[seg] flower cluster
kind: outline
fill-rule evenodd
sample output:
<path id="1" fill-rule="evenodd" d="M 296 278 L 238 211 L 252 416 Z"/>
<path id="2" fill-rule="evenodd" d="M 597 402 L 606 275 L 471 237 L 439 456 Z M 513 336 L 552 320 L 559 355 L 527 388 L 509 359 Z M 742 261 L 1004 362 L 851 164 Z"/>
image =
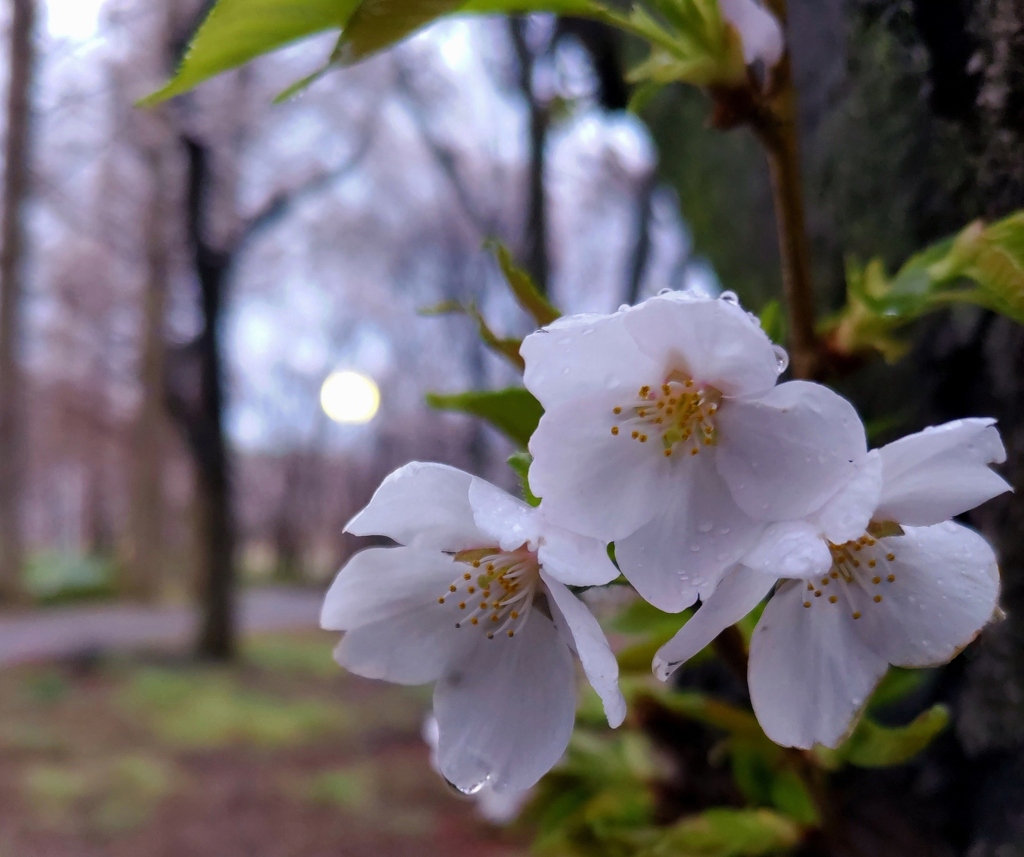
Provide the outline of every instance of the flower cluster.
<path id="1" fill-rule="evenodd" d="M 664 611 L 678 612 L 701 602 L 694 616 L 656 656 L 653 669 L 662 679 L 769 597 L 751 641 L 749 679 L 752 706 L 768 737 L 785 746 L 838 745 L 889 665 L 922 666 L 948 661 L 973 638 L 995 612 L 1000 584 L 994 554 L 982 537 L 949 519 L 1010 488 L 989 466 L 1006 456 L 991 419 L 958 420 L 869 452 L 862 423 L 851 404 L 825 386 L 802 381 L 777 382 L 787 359 L 730 293 L 718 298 L 669 292 L 609 315 L 580 315 L 561 319 L 524 340 L 525 383 L 546 411 L 529 443 L 531 490 L 543 500 L 536 509 L 469 474 L 438 464 L 411 463 L 388 477 L 347 531 L 389 537 L 400 546 L 364 550 L 342 569 L 326 597 L 321 624 L 346 633 L 334 653 L 339 663 L 359 675 L 403 683 L 435 682 L 436 766 L 463 792 L 517 793 L 532 786 L 562 756 L 574 725 L 574 655 L 602 700 L 610 726 L 619 726 L 626 714 L 616 661 L 597 621 L 571 588 L 605 585 L 622 574 L 643 598 Z"/>

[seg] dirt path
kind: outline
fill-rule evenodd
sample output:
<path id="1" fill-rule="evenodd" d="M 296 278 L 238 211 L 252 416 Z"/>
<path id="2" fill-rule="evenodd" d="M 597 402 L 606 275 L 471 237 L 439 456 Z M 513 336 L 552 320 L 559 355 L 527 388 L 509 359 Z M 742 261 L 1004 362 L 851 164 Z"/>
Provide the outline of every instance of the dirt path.
<path id="1" fill-rule="evenodd" d="M 0 615 L 0 665 L 63 658 L 85 653 L 153 646 L 166 647 L 186 645 L 194 634 L 198 616 L 193 607 L 175 606 L 150 608 L 126 604 L 109 604 L 52 608 L 14 615 Z M 242 592 L 239 605 L 242 632 L 246 634 L 313 628 L 317 626 L 322 595 L 315 591 L 279 588 L 267 588 Z"/>

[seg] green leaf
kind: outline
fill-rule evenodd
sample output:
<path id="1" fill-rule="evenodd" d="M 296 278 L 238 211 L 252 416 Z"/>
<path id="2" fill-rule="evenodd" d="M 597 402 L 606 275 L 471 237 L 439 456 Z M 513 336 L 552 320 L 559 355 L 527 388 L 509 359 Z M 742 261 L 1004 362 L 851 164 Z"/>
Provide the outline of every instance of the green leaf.
<path id="1" fill-rule="evenodd" d="M 900 701 L 920 689 L 923 684 L 928 677 L 929 671 L 925 669 L 903 669 L 895 667 L 890 667 L 873 694 L 869 704 L 868 711 L 880 709 Z"/>
<path id="2" fill-rule="evenodd" d="M 761 326 L 765 333 L 774 343 L 785 344 L 787 337 L 785 312 L 779 300 L 773 299 L 768 301 L 762 309 L 759 318 Z"/>
<path id="3" fill-rule="evenodd" d="M 636 86 L 631 93 L 629 99 L 627 106 L 627 111 L 634 114 L 641 115 L 646 108 L 664 89 L 663 85 L 649 81 L 645 81 Z"/>
<path id="4" fill-rule="evenodd" d="M 684 819 L 669 829 L 654 846 L 642 852 L 642 857 L 756 857 L 773 854 L 796 845 L 801 841 L 803 833 L 799 825 L 777 813 L 764 809 L 737 809 L 715 808 Z"/>
<path id="5" fill-rule="evenodd" d="M 508 388 L 503 390 L 489 391 L 473 391 L 451 395 L 428 394 L 426 400 L 431 407 L 441 410 L 461 411 L 485 419 L 513 440 L 525 448 L 543 413 L 543 408 L 533 395 L 523 388 Z"/>
<path id="6" fill-rule="evenodd" d="M 420 310 L 418 314 L 426 316 L 453 314 L 463 314 L 469 317 L 476 323 L 479 337 L 483 343 L 495 352 L 506 359 L 521 372 L 525 369 L 525 363 L 519 352 L 522 343 L 521 339 L 501 337 L 496 334 L 473 303 L 466 304 L 453 300 L 449 300 Z"/>
<path id="7" fill-rule="evenodd" d="M 300 39 L 324 31 L 343 27 L 355 7 L 357 0 L 220 0 L 198 30 L 178 71 L 167 85 L 142 101 L 142 105 L 152 105 L 188 91 L 206 80 Z"/>
<path id="8" fill-rule="evenodd" d="M 559 318 L 561 314 L 538 289 L 528 273 L 516 265 L 508 248 L 499 242 L 493 240 L 490 244 L 511 291 L 519 305 L 532 317 L 539 327 L 544 327 Z"/>
<path id="9" fill-rule="evenodd" d="M 541 499 L 535 496 L 530 488 L 528 476 L 529 470 L 532 463 L 532 456 L 527 452 L 518 452 L 509 457 L 507 460 L 508 465 L 514 470 L 519 477 L 521 485 L 524 500 L 531 506 L 536 507 L 540 505 Z"/>
<path id="10" fill-rule="evenodd" d="M 648 686 L 636 686 L 624 681 L 624 693 L 628 690 L 633 692 L 637 698 L 646 698 L 670 712 L 721 730 L 734 736 L 751 741 L 763 746 L 774 747 L 765 736 L 753 714 L 698 691 L 682 691 L 670 689 L 653 690 Z"/>
<path id="11" fill-rule="evenodd" d="M 349 65 L 398 42 L 440 17 L 458 10 L 465 4 L 465 0 L 362 0 L 345 26 L 335 54 L 338 61 L 344 65 Z"/>
<path id="12" fill-rule="evenodd" d="M 936 705 L 920 715 L 909 724 L 899 727 L 884 727 L 866 717 L 862 718 L 852 735 L 838 750 L 839 757 L 854 766 L 869 768 L 889 767 L 903 764 L 925 749 L 949 725 L 949 711 L 944 705 Z"/>

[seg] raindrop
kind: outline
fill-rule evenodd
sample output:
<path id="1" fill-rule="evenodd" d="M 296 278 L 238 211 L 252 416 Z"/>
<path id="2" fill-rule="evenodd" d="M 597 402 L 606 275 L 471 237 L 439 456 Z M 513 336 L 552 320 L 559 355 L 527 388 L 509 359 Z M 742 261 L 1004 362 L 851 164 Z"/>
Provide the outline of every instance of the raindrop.
<path id="1" fill-rule="evenodd" d="M 719 297 L 719 299 L 727 303 L 738 306 L 740 302 L 737 294 L 732 291 L 723 291 Z"/>
<path id="2" fill-rule="evenodd" d="M 674 290 L 670 288 L 663 288 L 658 291 L 658 296 L 665 296 L 663 295 L 671 294 Z"/>
<path id="3" fill-rule="evenodd" d="M 719 535 L 728 535 L 730 531 L 730 528 L 726 527 L 722 527 L 719 531 Z"/>
<path id="4" fill-rule="evenodd" d="M 703 522 L 698 525 L 698 530 L 702 533 L 707 533 L 711 531 L 714 525 L 710 522 Z"/>
<path id="5" fill-rule="evenodd" d="M 595 329 L 593 327 L 589 327 L 585 329 L 584 329 L 582 333 L 583 336 L 587 336 L 593 334 Z"/>
<path id="6" fill-rule="evenodd" d="M 619 306 L 618 311 L 620 312 L 624 312 L 630 309 L 631 308 L 629 304 L 623 304 Z"/>
<path id="7" fill-rule="evenodd" d="M 445 781 L 451 789 L 461 794 L 469 796 L 476 795 L 485 787 L 490 779 L 490 775 L 488 775 L 478 782 L 466 787 L 460 786 L 446 779 Z"/>
<path id="8" fill-rule="evenodd" d="M 690 548 L 691 552 L 695 553 L 699 552 L 701 546 L 697 545 L 691 545 Z"/>
<path id="9" fill-rule="evenodd" d="M 781 345 L 775 345 L 773 348 L 775 354 L 778 374 L 780 374 L 788 368 L 789 364 L 789 356 L 786 350 Z"/>
<path id="10" fill-rule="evenodd" d="M 569 375 L 570 373 L 570 368 L 565 366 L 562 370 L 562 374 L 565 375 Z"/>

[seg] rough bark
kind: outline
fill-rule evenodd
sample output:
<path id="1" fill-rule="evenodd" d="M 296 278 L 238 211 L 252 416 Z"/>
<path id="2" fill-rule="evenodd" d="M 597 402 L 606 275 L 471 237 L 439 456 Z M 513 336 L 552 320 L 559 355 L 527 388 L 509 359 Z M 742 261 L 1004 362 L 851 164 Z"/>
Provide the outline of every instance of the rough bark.
<path id="1" fill-rule="evenodd" d="M 20 520 L 24 454 L 24 381 L 20 361 L 25 235 L 25 207 L 29 192 L 30 148 L 30 95 L 35 54 L 33 40 L 35 9 L 34 0 L 11 0 L 12 18 L 10 32 L 10 67 L 7 113 L 7 136 L 5 144 L 5 181 L 3 201 L 2 250 L 0 254 L 0 595 L 7 601 L 20 597 L 20 578 L 23 561 L 23 547 Z"/>

